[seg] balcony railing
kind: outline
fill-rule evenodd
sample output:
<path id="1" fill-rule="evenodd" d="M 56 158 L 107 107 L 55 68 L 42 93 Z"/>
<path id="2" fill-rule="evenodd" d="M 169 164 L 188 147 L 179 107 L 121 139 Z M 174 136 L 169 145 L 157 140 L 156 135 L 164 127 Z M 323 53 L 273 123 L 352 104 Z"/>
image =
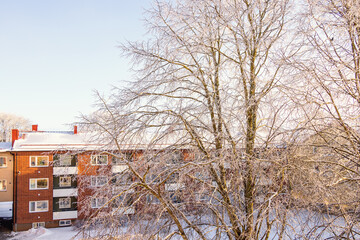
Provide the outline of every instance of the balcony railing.
<path id="1" fill-rule="evenodd" d="M 126 215 L 134 214 L 135 212 L 135 208 L 133 207 L 122 207 L 116 208 L 115 206 L 112 210 L 112 213 L 115 215 L 125 214 Z"/>
<path id="2" fill-rule="evenodd" d="M 185 185 L 182 183 L 168 183 L 166 184 L 165 185 L 165 190 L 168 191 L 174 191 L 179 190 L 185 188 Z"/>
<path id="3" fill-rule="evenodd" d="M 76 188 L 69 188 L 65 189 L 54 189 L 53 192 L 53 197 L 63 197 L 78 196 L 78 189 Z"/>
<path id="4" fill-rule="evenodd" d="M 113 165 L 112 168 L 112 173 L 121 173 L 127 170 L 128 168 L 128 166 L 124 164 L 120 165 Z"/>
<path id="5" fill-rule="evenodd" d="M 53 212 L 53 220 L 72 219 L 76 219 L 78 216 L 77 211 L 62 211 L 60 212 Z"/>
<path id="6" fill-rule="evenodd" d="M 66 175 L 77 174 L 77 167 L 53 167 L 53 175 Z"/>

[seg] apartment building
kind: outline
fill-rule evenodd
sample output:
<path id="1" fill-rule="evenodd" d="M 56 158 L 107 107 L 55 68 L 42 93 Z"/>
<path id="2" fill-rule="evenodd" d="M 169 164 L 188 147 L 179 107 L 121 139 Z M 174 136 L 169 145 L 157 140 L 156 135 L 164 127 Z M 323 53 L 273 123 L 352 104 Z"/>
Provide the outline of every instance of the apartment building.
<path id="1" fill-rule="evenodd" d="M 1 142 L 0 145 L 0 218 L 7 219 L 12 219 L 13 197 L 13 156 L 10 152 L 11 148 L 11 142 Z"/>
<path id="2" fill-rule="evenodd" d="M 84 141 L 79 134 L 78 136 L 76 126 L 72 132 L 48 132 L 38 131 L 37 125 L 33 125 L 32 132 L 20 132 L 14 129 L 12 139 L 13 145 L 11 150 L 14 160 L 14 189 L 13 230 L 18 231 L 24 230 L 41 226 L 48 227 L 53 227 L 71 225 L 73 220 L 78 218 L 77 209 L 77 200 L 78 192 L 76 176 L 78 171 L 77 166 L 77 155 L 71 154 L 77 150 L 81 150 L 86 147 Z"/>
<path id="3" fill-rule="evenodd" d="M 10 174 L 5 183 L 10 184 L 13 178 L 14 183 L 11 189 L 9 201 L 14 201 L 13 216 L 13 231 L 20 231 L 42 226 L 47 227 L 55 227 L 72 225 L 76 219 L 84 219 L 99 209 L 111 196 L 104 195 L 100 196 L 94 195 L 96 190 L 108 183 L 115 174 L 125 171 L 128 167 L 117 159 L 103 153 L 103 146 L 96 144 L 92 144 L 85 140 L 84 134 L 78 134 L 76 126 L 73 131 L 38 131 L 38 125 L 33 125 L 31 132 L 21 132 L 13 129 L 12 144 L 2 154 L 7 156 L 7 162 L 11 162 L 11 168 L 7 169 Z M 133 214 L 135 209 L 127 209 L 127 214 Z M 115 189 L 121 185 L 115 184 L 110 187 Z M 12 161 L 14 161 L 14 170 L 12 166 Z M 114 192 L 111 188 L 109 193 Z"/>
<path id="4" fill-rule="evenodd" d="M 39 131 L 37 125 L 33 125 L 32 131 L 22 132 L 15 129 L 12 133 L 12 142 L 4 152 L 0 154 L 6 155 L 8 170 L 10 175 L 5 179 L 7 186 L 12 183 L 12 187 L 7 187 L 11 193 L 9 201 L 13 201 L 13 231 L 21 231 L 42 226 L 49 228 L 73 225 L 76 220 L 85 219 L 98 210 L 127 184 L 132 181 L 125 173 L 129 167 L 124 163 L 137 161 L 139 166 L 144 165 L 143 153 L 141 147 L 124 144 L 122 153 L 116 153 L 121 159 L 109 154 L 105 147 L 96 143 L 91 143 L 86 140 L 86 134 L 78 133 L 76 127 L 71 131 Z M 164 186 L 164 190 L 170 193 L 172 201 L 177 202 L 181 201 L 180 197 L 175 192 L 185 187 L 184 183 L 179 184 L 175 178 L 179 177 L 174 174 L 174 179 L 170 179 Z M 105 206 L 102 211 L 130 214 L 134 214 L 143 203 L 126 206 L 122 205 L 116 206 L 115 200 L 111 206 Z M 180 150 L 165 158 L 169 165 L 193 159 L 193 154 L 186 150 Z M 145 199 L 150 203 L 157 199 Z"/>

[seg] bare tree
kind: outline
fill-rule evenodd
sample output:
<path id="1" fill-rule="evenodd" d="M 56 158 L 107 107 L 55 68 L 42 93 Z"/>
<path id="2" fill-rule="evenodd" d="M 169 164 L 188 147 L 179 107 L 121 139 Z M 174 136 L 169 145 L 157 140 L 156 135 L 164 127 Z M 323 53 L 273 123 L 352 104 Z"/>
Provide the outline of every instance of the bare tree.
<path id="1" fill-rule="evenodd" d="M 30 121 L 27 119 L 20 116 L 17 116 L 12 114 L 4 113 L 0 113 L 0 127 L 1 131 L 0 142 L 7 142 L 11 141 L 11 130 L 14 129 L 19 129 L 27 130 L 30 126 Z"/>
<path id="2" fill-rule="evenodd" d="M 268 239 L 275 222 L 281 226 L 276 234 L 280 239 L 284 233 L 286 218 L 283 210 L 276 213 L 275 209 L 286 209 L 283 201 L 287 191 L 285 183 L 286 159 L 280 152 L 276 142 L 285 141 L 287 137 L 284 123 L 291 111 L 281 86 L 286 83 L 284 62 L 291 36 L 283 33 L 290 18 L 287 14 L 289 1 L 240 1 L 196 0 L 198 1 L 155 2 L 154 8 L 148 11 L 148 24 L 151 37 L 148 42 L 130 42 L 121 46 L 125 55 L 133 58 L 136 81 L 127 89 L 116 89 L 114 94 L 108 99 L 99 95 L 99 110 L 91 116 L 84 116 L 84 124 L 101 133 L 98 138 L 109 143 L 108 154 L 121 159 L 132 179 L 112 200 L 132 191 L 130 204 L 136 207 L 140 217 L 148 216 L 147 211 L 155 215 L 157 220 L 142 224 L 152 227 L 150 237 L 161 236 L 167 228 L 167 239 L 177 235 L 184 239 L 219 239 L 223 237 L 230 239 Z M 149 202 L 155 201 L 157 205 L 151 209 L 138 207 L 144 204 L 144 199 Z M 131 161 L 121 155 L 129 151 L 138 156 Z M 129 203 L 122 198 L 122 204 Z M 182 155 L 179 162 L 177 155 Z"/>
<path id="3" fill-rule="evenodd" d="M 358 205 L 359 173 L 359 98 L 360 94 L 359 90 L 360 30 L 360 2 L 348 0 L 332 0 L 324 1 L 308 0 L 307 5 L 307 14 L 304 19 L 303 32 L 305 37 L 303 61 L 299 61 L 295 64 L 301 72 L 301 77 L 307 79 L 307 86 L 303 87 L 302 103 L 309 121 L 309 128 L 307 140 L 303 138 L 302 146 L 298 149 L 298 164 L 295 164 L 299 171 L 298 179 L 307 180 L 297 182 L 302 190 L 297 191 L 307 195 L 306 202 L 319 207 L 346 220 L 342 231 L 334 232 L 334 236 L 349 239 L 355 239 L 359 237 L 358 233 L 359 225 L 356 215 L 359 210 Z M 332 228 L 333 224 L 329 221 L 325 227 Z"/>

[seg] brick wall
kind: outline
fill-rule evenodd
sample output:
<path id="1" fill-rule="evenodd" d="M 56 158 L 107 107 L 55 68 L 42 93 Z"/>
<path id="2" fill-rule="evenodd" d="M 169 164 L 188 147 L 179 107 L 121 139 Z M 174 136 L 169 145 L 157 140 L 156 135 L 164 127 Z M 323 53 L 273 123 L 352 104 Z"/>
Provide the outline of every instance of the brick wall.
<path id="1" fill-rule="evenodd" d="M 15 219 L 16 223 L 20 224 L 24 223 L 41 222 L 47 222 L 53 220 L 53 216 L 52 212 L 53 206 L 52 202 L 53 196 L 53 175 L 52 158 L 52 154 L 48 152 L 16 152 L 16 164 L 17 186 L 16 190 L 17 202 L 17 206 L 15 210 Z M 49 200 L 48 211 L 46 212 L 41 212 L 29 213 L 29 201 L 40 201 L 43 200 Z M 30 178 L 49 178 L 48 189 L 34 190 L 30 190 Z M 42 156 L 45 155 L 49 156 L 49 167 L 30 167 L 30 156 Z"/>

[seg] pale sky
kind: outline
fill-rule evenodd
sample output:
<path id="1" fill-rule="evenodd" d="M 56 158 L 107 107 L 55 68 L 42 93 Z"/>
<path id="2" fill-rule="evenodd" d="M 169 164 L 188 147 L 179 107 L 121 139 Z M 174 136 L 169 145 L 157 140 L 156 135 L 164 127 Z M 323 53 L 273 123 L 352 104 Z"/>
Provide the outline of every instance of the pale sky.
<path id="1" fill-rule="evenodd" d="M 0 112 L 15 114 L 29 119 L 32 124 L 39 124 L 39 130 L 69 130 L 72 126 L 66 125 L 78 120 L 76 117 L 83 113 L 91 112 L 94 101 L 93 89 L 108 94 L 112 85 L 119 86 L 131 78 L 128 61 L 120 56 L 121 52 L 117 45 L 127 40 L 140 40 L 144 38 L 146 32 L 143 21 L 143 13 L 151 4 L 151 0 L 34 0 L 0 0 L 0 81 L 1 85 L 0 102 Z"/>

